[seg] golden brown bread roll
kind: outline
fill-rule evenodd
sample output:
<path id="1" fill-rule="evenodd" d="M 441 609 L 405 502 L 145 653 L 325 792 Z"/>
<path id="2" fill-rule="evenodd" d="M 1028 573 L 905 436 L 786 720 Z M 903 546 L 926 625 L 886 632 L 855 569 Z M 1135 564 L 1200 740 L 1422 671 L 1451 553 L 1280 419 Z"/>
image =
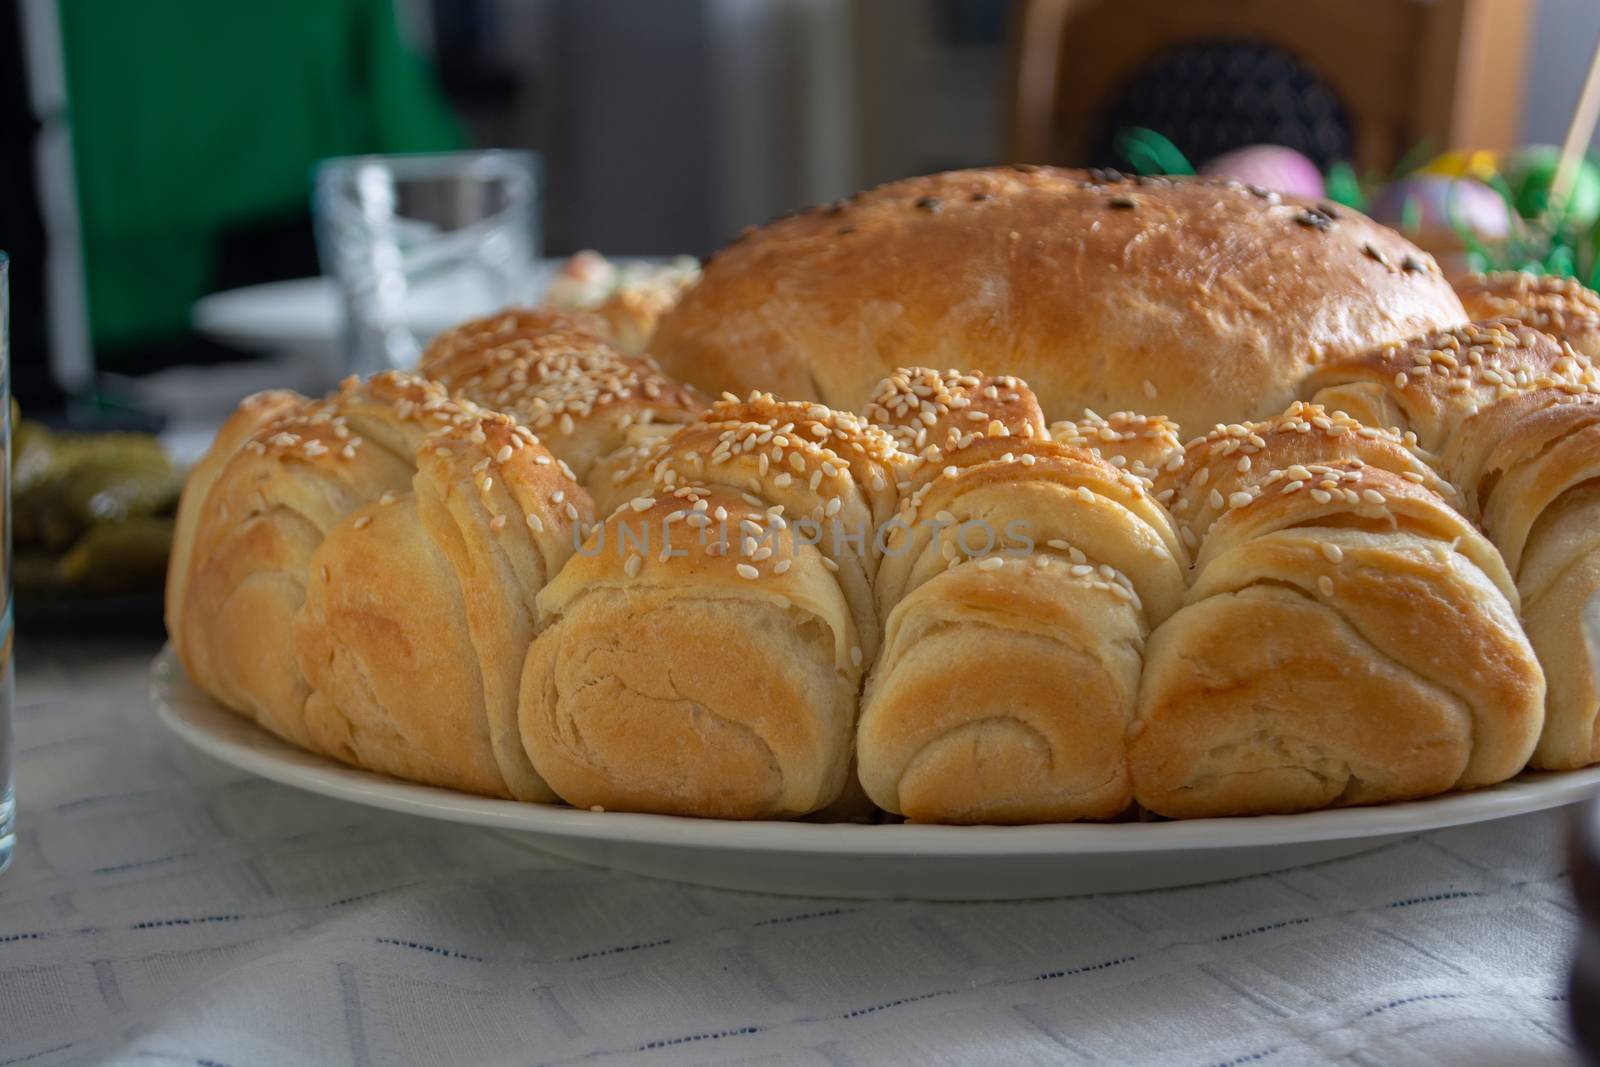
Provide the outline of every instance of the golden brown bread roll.
<path id="1" fill-rule="evenodd" d="M 1075 418 L 1083 410 L 1159 409 L 1190 429 L 1282 411 L 1303 371 L 1316 360 L 1466 320 L 1459 301 L 1431 258 L 1395 233 L 1348 209 L 1310 204 L 1234 183 L 1181 179 L 1094 180 L 1080 172 L 1022 167 L 954 172 L 900 181 L 772 223 L 724 249 L 658 327 L 651 346 L 668 374 L 710 391 L 769 389 L 781 395 L 859 411 L 881 379 L 899 365 L 963 366 L 1025 378 L 1052 419 Z"/>
<path id="2" fill-rule="evenodd" d="M 1111 818 L 1130 805 L 1125 736 L 1133 712 L 1145 635 L 1183 597 L 1183 552 L 1169 519 L 1138 480 L 1085 450 L 1052 442 L 1041 432 L 1033 436 L 973 436 L 942 453 L 939 473 L 905 498 L 886 544 L 878 578 L 879 609 L 887 616 L 885 640 L 863 699 L 857 754 L 860 778 L 869 797 L 885 809 L 919 820 L 943 822 L 1024 822 Z"/>
<path id="3" fill-rule="evenodd" d="M 1222 427 L 1186 446 L 1185 463 L 1158 479 L 1187 537 L 1201 545 L 1184 606 L 1159 626 L 1149 640 L 1129 751 L 1134 795 L 1146 808 L 1171 818 L 1268 813 L 1407 799 L 1502 781 L 1523 768 L 1543 720 L 1544 680 L 1516 616 L 1516 593 L 1495 549 L 1433 488 L 1435 476 L 1399 437 L 1298 402 L 1278 419 Z"/>
<path id="4" fill-rule="evenodd" d="M 423 356 L 424 362 L 443 362 L 459 355 L 479 352 L 517 341 L 532 339 L 555 333 L 571 333 L 609 339 L 607 321 L 593 311 L 575 307 L 565 308 L 512 306 L 482 317 L 463 322 L 440 333 L 428 345 Z"/>
<path id="5" fill-rule="evenodd" d="M 731 489 L 683 484 L 622 504 L 538 597 L 539 608 L 551 621 L 532 644 L 522 673 L 521 734 L 535 767 L 564 799 L 576 806 L 727 818 L 791 817 L 818 811 L 833 802 L 845 788 L 863 659 L 861 640 L 840 581 L 819 549 L 770 522 L 768 508 Z M 764 531 L 758 548 L 744 539 L 748 528 Z"/>
<path id="6" fill-rule="evenodd" d="M 1473 275 L 1456 285 L 1457 292 L 1470 319 L 1483 320 L 1509 317 L 1569 341 L 1576 350 L 1592 358 L 1600 357 L 1600 296 L 1574 279 L 1512 271 Z"/>
<path id="7" fill-rule="evenodd" d="M 202 505 L 216 479 L 237 450 L 250 440 L 260 428 L 291 409 L 308 402 L 302 395 L 287 390 L 270 390 L 246 397 L 219 430 L 206 454 L 191 469 L 185 481 L 174 525 L 172 547 L 165 582 L 164 611 L 166 628 L 181 659 L 187 661 L 183 636 L 186 632 L 182 616 L 186 600 L 194 538 Z M 197 677 L 191 665 L 191 676 Z"/>
<path id="8" fill-rule="evenodd" d="M 749 495 L 746 503 L 759 504 L 769 516 L 760 525 L 778 524 L 785 534 L 813 542 L 834 574 L 850 608 L 864 658 L 869 662 L 876 652 L 879 626 L 873 603 L 872 583 L 876 569 L 875 538 L 879 524 L 890 516 L 896 500 L 896 473 L 905 462 L 887 434 L 856 417 L 817 405 L 781 402 L 767 394 L 754 394 L 745 401 L 726 399 L 715 404 L 698 424 L 688 425 L 638 457 L 629 468 L 619 471 L 605 503 L 614 508 L 628 500 L 690 483 Z M 737 540 L 762 537 L 761 529 L 739 533 Z"/>
<path id="9" fill-rule="evenodd" d="M 1012 376 L 992 376 L 981 372 L 941 371 L 923 367 L 897 368 L 877 385 L 865 410 L 865 420 L 889 433 L 902 453 L 936 465 L 942 453 L 963 447 L 979 436 L 1043 437 L 1048 435 L 1039 401 L 1027 384 Z"/>
<path id="10" fill-rule="evenodd" d="M 609 460 L 619 451 L 655 441 L 698 415 L 705 402 L 695 391 L 666 378 L 647 358 L 627 357 L 605 340 L 587 313 L 536 310 L 510 312 L 469 323 L 438 337 L 424 353 L 420 373 L 447 386 L 453 394 L 495 410 L 510 413 L 539 434 L 545 446 L 570 467 L 578 481 L 588 483 L 597 466 L 609 474 Z"/>
<path id="11" fill-rule="evenodd" d="M 1182 448 L 1178 425 L 1169 418 L 1129 412 L 1115 412 L 1103 417 L 1090 409 L 1079 419 L 1058 421 L 1050 426 L 1051 437 L 1060 443 L 1088 449 L 1120 469 L 1124 469 L 1151 484 L 1166 465 L 1181 456 Z"/>
<path id="12" fill-rule="evenodd" d="M 1305 385 L 1323 400 L 1383 410 L 1400 426 L 1414 430 L 1443 473 L 1461 489 L 1468 514 L 1478 519 L 1516 579 L 1524 627 L 1543 665 L 1548 691 L 1544 730 L 1531 762 L 1538 768 L 1565 769 L 1600 762 L 1600 689 L 1584 644 L 1580 616 L 1584 603 L 1600 589 L 1600 515 L 1592 482 L 1600 476 L 1600 375 L 1589 361 L 1562 342 L 1518 322 L 1502 320 L 1470 325 L 1447 335 L 1431 335 L 1322 368 Z"/>
<path id="13" fill-rule="evenodd" d="M 218 699 L 291 742 L 370 769 L 469 791 L 530 799 L 554 799 L 521 750 L 514 723 L 521 661 L 537 621 L 532 597 L 571 551 L 574 528 L 593 516 L 586 496 L 528 430 L 507 417 L 448 399 L 443 386 L 388 372 L 363 383 L 349 382 L 327 400 L 295 404 L 258 428 L 209 482 L 192 486 L 196 524 L 174 641 L 196 681 Z"/>

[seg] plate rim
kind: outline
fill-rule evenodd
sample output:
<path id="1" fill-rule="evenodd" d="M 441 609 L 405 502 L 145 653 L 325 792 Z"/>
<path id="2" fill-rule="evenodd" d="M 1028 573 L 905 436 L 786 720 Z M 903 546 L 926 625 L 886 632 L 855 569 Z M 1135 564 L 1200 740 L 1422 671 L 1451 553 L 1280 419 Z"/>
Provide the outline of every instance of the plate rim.
<path id="1" fill-rule="evenodd" d="M 353 767 L 295 747 L 228 709 L 193 685 L 169 641 L 151 662 L 148 696 L 164 726 L 194 748 L 247 773 L 319 795 L 396 812 L 523 833 L 624 844 L 775 853 L 815 853 L 844 858 L 933 857 L 1013 857 L 1180 852 L 1269 847 L 1366 838 L 1383 839 L 1522 815 L 1577 803 L 1600 794 L 1600 766 L 1565 772 L 1526 772 L 1506 782 L 1476 790 L 1378 806 L 1326 809 L 1307 813 L 1149 822 L 1040 824 L 1021 826 L 968 826 L 723 820 L 623 812 L 604 812 L 486 797 L 405 781 Z"/>

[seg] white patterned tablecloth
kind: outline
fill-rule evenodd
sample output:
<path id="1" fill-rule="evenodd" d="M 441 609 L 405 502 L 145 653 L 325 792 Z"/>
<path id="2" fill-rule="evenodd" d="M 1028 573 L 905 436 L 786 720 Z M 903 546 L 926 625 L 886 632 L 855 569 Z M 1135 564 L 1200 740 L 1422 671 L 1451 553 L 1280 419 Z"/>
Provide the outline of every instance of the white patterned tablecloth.
<path id="1" fill-rule="evenodd" d="M 254 779 L 190 751 L 158 725 L 144 698 L 144 672 L 154 645 L 61 653 L 22 647 L 17 730 L 22 835 L 12 871 L 0 877 L 0 1066 L 96 1063 L 249 1067 L 273 1064 L 866 1063 L 1046 1063 L 1472 1065 L 1573 1064 L 1565 980 L 1577 919 L 1563 874 L 1563 818 L 1552 813 L 1415 838 L 1359 857 L 1214 886 L 1004 905 L 826 901 L 730 893 L 642 879 L 547 858 L 499 834 L 363 809 Z"/>

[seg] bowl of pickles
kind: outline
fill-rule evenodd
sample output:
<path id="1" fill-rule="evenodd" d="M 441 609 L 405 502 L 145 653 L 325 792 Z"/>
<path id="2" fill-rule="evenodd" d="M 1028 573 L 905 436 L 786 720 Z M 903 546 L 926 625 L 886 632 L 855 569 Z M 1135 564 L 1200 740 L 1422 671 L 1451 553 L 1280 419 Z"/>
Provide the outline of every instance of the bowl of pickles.
<path id="1" fill-rule="evenodd" d="M 76 625 L 102 620 L 160 622 L 161 596 L 176 510 L 184 475 L 153 435 L 134 432 L 86 433 L 57 432 L 38 422 L 20 418 L 13 407 L 13 572 L 17 610 L 22 624 L 71 620 Z"/>

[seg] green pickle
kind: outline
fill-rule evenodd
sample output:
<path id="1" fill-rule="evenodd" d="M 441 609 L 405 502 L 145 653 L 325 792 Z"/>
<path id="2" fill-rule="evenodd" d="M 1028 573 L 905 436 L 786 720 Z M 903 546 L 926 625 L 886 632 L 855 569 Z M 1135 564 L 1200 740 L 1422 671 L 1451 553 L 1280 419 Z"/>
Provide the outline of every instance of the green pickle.
<path id="1" fill-rule="evenodd" d="M 39 424 L 20 419 L 14 423 L 13 472 L 13 528 L 17 559 L 15 582 L 21 593 L 56 597 L 137 593 L 161 589 L 172 533 L 172 520 L 184 479 L 153 436 L 138 433 L 58 434 Z"/>
<path id="2" fill-rule="evenodd" d="M 167 517 L 142 517 L 97 526 L 88 531 L 58 562 L 58 573 L 66 588 L 94 594 L 124 594 L 161 588 L 172 539 L 174 519 Z"/>

